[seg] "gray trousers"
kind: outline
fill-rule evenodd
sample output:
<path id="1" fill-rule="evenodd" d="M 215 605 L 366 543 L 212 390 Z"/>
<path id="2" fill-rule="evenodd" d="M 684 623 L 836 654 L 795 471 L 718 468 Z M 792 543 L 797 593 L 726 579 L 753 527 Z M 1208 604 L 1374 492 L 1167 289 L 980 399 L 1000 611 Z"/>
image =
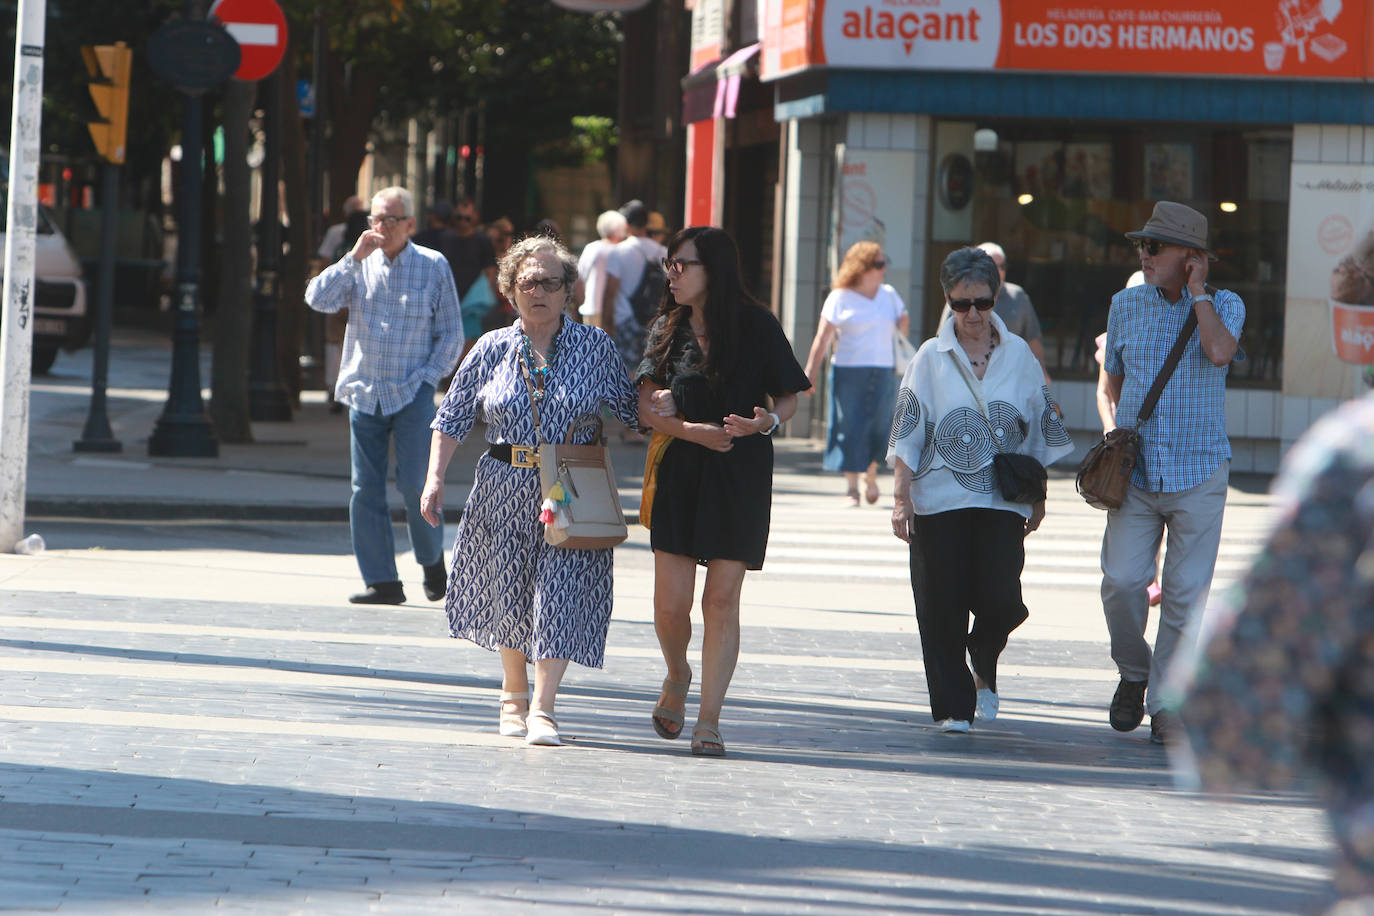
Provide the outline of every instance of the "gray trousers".
<path id="1" fill-rule="evenodd" d="M 1231 462 L 1225 460 L 1209 479 L 1192 488 L 1174 493 L 1153 493 L 1131 486 L 1122 508 L 1109 512 L 1101 555 L 1102 576 L 1101 595 L 1111 642 L 1111 653 L 1122 678 L 1136 682 L 1149 680 L 1146 710 L 1152 716 L 1164 706 L 1161 692 L 1168 666 L 1183 637 L 1189 618 L 1199 611 L 1210 587 L 1218 551 Z M 1166 526 L 1169 533 L 1161 582 L 1162 594 L 1158 629 L 1153 652 L 1145 637 L 1149 606 L 1146 590 L 1155 577 L 1157 555 Z"/>

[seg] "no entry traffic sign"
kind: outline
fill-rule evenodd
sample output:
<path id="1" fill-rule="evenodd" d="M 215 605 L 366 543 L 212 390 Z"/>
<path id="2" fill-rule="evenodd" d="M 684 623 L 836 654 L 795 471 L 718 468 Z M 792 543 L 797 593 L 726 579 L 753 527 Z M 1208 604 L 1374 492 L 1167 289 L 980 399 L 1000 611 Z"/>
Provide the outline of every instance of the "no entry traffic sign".
<path id="1" fill-rule="evenodd" d="M 210 17 L 219 21 L 241 47 L 241 62 L 233 77 L 246 81 L 256 81 L 270 74 L 279 64 L 283 56 L 287 39 L 287 26 L 283 12 L 274 0 L 216 0 L 210 10 Z"/>

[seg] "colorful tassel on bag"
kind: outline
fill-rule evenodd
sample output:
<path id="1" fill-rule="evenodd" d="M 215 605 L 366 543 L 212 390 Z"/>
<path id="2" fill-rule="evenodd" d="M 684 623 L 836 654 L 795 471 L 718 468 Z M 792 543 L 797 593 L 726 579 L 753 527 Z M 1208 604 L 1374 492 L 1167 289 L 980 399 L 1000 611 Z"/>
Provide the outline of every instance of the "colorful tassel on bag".
<path id="1" fill-rule="evenodd" d="M 556 481 L 550 489 L 548 496 L 542 503 L 539 519 L 545 526 L 555 529 L 566 529 L 570 523 L 570 518 L 565 507 L 570 504 L 571 500 L 561 482 Z"/>

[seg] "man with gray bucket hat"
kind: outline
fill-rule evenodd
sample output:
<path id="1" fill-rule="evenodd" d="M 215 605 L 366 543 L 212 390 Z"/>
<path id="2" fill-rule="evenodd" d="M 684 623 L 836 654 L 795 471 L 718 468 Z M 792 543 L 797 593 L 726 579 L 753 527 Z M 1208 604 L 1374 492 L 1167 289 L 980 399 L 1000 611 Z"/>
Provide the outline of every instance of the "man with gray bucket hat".
<path id="1" fill-rule="evenodd" d="M 1246 306 L 1235 293 L 1206 285 L 1210 262 L 1217 260 L 1208 248 L 1206 216 L 1181 203 L 1161 201 L 1141 231 L 1126 233 L 1138 249 L 1145 284 L 1121 290 L 1112 298 L 1103 366 L 1116 404 L 1116 426 L 1136 427 L 1141 406 L 1192 315 L 1197 321 L 1152 413 L 1138 429 L 1142 442 L 1125 501 L 1119 509 L 1109 511 L 1101 556 L 1103 606 L 1120 681 L 1110 706 L 1109 722 L 1117 731 L 1132 732 L 1150 713 L 1152 742 L 1169 743 L 1180 735 L 1177 711 L 1160 689 L 1191 615 L 1200 611 L 1214 573 L 1227 490 L 1231 452 L 1226 434 L 1225 385 L 1229 364 L 1237 356 Z M 1146 588 L 1154 579 L 1157 554 L 1166 528 L 1168 532 L 1158 630 L 1153 650 L 1145 637 L 1149 606 Z"/>

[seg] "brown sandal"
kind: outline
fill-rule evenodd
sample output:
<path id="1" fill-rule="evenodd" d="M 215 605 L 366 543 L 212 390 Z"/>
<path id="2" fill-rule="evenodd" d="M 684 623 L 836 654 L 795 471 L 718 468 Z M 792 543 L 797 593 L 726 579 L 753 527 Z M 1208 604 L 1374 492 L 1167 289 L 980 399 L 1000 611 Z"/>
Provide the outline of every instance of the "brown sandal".
<path id="1" fill-rule="evenodd" d="M 693 728 L 691 751 L 694 756 L 717 757 L 726 757 L 725 747 L 717 725 L 699 722 Z"/>
<path id="2" fill-rule="evenodd" d="M 655 731 L 660 737 L 670 740 L 676 739 L 681 736 L 685 722 L 684 713 L 677 712 L 660 705 L 655 705 L 651 715 L 651 720 Z M 672 696 L 681 696 L 684 700 L 684 708 L 691 682 L 690 677 L 686 682 L 680 682 L 665 678 L 663 682 L 662 692 Z M 659 720 L 664 720 L 677 726 L 677 729 L 668 729 Z"/>

